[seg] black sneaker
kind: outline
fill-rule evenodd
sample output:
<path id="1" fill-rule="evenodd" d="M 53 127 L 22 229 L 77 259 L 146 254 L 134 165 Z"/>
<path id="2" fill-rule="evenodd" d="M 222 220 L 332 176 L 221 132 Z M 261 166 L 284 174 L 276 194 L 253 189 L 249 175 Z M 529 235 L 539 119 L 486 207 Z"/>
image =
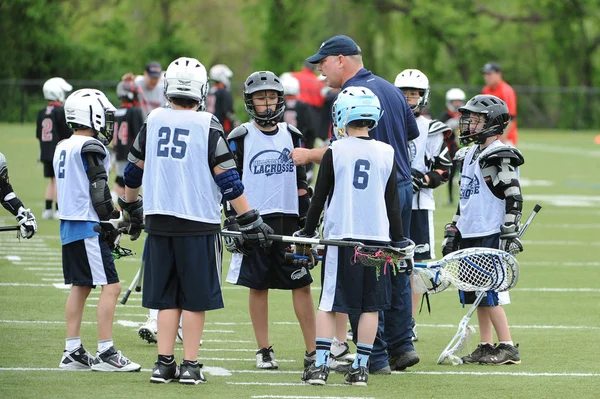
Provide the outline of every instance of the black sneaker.
<path id="1" fill-rule="evenodd" d="M 302 381 L 303 381 L 312 385 L 325 385 L 329 374 L 329 367 L 324 364 L 318 367 L 317 368 L 314 363 L 307 367 L 304 371 L 302 377 Z"/>
<path id="2" fill-rule="evenodd" d="M 304 367 L 305 369 L 311 365 L 316 359 L 316 351 L 313 351 L 309 353 L 306 351 L 305 350 L 304 361 Z"/>
<path id="3" fill-rule="evenodd" d="M 412 350 L 412 351 L 405 352 L 397 356 L 390 356 L 389 361 L 390 366 L 391 370 L 402 371 L 409 367 L 411 367 L 419 363 L 420 359 L 416 351 Z"/>
<path id="4" fill-rule="evenodd" d="M 168 383 L 175 380 L 178 380 L 180 372 L 176 362 L 174 361 L 170 364 L 165 364 L 159 361 L 155 362 L 150 380 L 151 383 Z"/>
<path id="5" fill-rule="evenodd" d="M 346 384 L 352 385 L 363 386 L 367 386 L 368 378 L 369 373 L 366 367 L 359 366 L 358 369 L 351 368 L 345 376 L 345 380 Z"/>
<path id="6" fill-rule="evenodd" d="M 110 348 L 101 353 L 97 353 L 96 357 L 91 366 L 92 371 L 119 372 L 125 372 L 140 371 L 141 367 L 140 365 L 130 360 L 121 354 L 121 351 L 117 351 L 114 347 L 110 347 Z"/>
<path id="7" fill-rule="evenodd" d="M 519 349 L 518 351 L 518 344 L 515 346 L 508 344 L 499 343 L 494 349 L 491 353 L 481 358 L 479 361 L 480 364 L 490 364 L 494 365 L 513 364 L 521 364 Z"/>
<path id="8" fill-rule="evenodd" d="M 195 363 L 197 364 L 191 364 L 185 361 L 180 365 L 179 382 L 180 384 L 197 385 L 206 382 L 206 379 L 201 370 L 203 364 Z"/>
<path id="9" fill-rule="evenodd" d="M 463 364 L 470 364 L 479 363 L 482 358 L 493 353 L 495 349 L 493 345 L 486 343 L 480 343 L 474 351 L 470 354 L 462 358 Z"/>
<path id="10" fill-rule="evenodd" d="M 80 347 L 73 351 L 72 352 L 64 351 L 59 366 L 59 368 L 66 370 L 90 370 L 94 359 L 91 354 L 84 349 L 82 345 Z"/>

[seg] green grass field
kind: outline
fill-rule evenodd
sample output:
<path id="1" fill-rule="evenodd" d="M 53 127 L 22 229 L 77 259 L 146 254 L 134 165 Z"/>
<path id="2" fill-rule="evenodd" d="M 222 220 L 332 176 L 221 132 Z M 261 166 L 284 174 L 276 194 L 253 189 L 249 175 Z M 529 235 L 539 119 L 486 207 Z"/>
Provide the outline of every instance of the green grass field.
<path id="1" fill-rule="evenodd" d="M 506 308 L 514 340 L 520 343 L 522 364 L 518 366 L 466 366 L 436 365 L 436 358 L 456 332 L 456 325 L 465 312 L 453 288 L 431 298 L 432 314 L 423 313 L 417 317 L 420 338 L 416 345 L 422 361 L 409 371 L 386 376 L 371 376 L 368 388 L 343 386 L 343 376 L 332 374 L 326 387 L 305 386 L 301 382 L 303 346 L 300 330 L 296 322 L 289 293 L 272 291 L 270 303 L 271 338 L 280 366 L 280 371 L 258 372 L 254 367 L 255 343 L 247 307 L 247 290 L 224 283 L 226 309 L 208 313 L 200 361 L 206 366 L 208 383 L 200 386 L 158 385 L 148 383 L 150 371 L 156 356 L 156 347 L 139 340 L 136 327 L 146 320 L 147 311 L 141 307 L 141 294 L 133 293 L 126 306 L 117 305 L 113 339 L 127 357 L 143 365 L 141 373 L 59 372 L 58 365 L 64 345 L 64 305 L 68 291 L 62 285 L 61 255 L 57 221 L 41 220 L 45 186 L 41 164 L 36 162 L 38 151 L 34 125 L 0 125 L 0 150 L 7 157 L 12 185 L 19 196 L 38 218 L 38 233 L 33 239 L 17 241 L 13 232 L 0 235 L 0 398 L 78 398 L 85 396 L 116 398 L 206 397 L 213 398 L 433 398 L 486 397 L 509 398 L 596 398 L 600 387 L 600 340 L 600 282 L 595 277 L 600 269 L 600 146 L 594 144 L 594 133 L 522 131 L 520 147 L 527 161 L 521 170 L 525 199 L 524 218 L 537 202 L 544 207 L 524 238 L 525 251 L 519 255 L 522 279 L 511 293 L 513 303 Z M 81 339 L 91 353 L 96 350 L 95 307 L 99 292 L 91 293 L 85 312 Z M 139 268 L 142 240 L 130 244 L 138 255 L 117 261 L 117 267 L 125 289 Z M 438 255 L 444 223 L 450 220 L 455 207 L 447 205 L 447 190 L 443 186 L 438 193 L 438 209 L 435 216 Z M 12 225 L 16 221 L 3 209 L 0 213 L 0 225 Z M 316 275 L 313 291 L 316 305 L 320 289 L 319 269 L 315 269 Z M 224 267 L 225 274 L 230 256 L 226 253 Z M 176 355 L 181 360 L 181 348 L 178 344 Z"/>

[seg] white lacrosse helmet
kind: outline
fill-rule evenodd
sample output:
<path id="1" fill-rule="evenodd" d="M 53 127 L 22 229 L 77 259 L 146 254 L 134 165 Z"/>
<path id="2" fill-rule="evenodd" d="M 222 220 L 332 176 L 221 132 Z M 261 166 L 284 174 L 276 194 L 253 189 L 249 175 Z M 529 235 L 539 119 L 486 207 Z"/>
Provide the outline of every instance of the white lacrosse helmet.
<path id="1" fill-rule="evenodd" d="M 96 89 L 80 89 L 71 94 L 66 100 L 64 106 L 66 121 L 73 129 L 84 127 L 92 128 L 98 135 L 98 137 L 105 145 L 111 142 L 113 131 L 114 113 L 116 109 L 102 92 Z"/>
<path id="2" fill-rule="evenodd" d="M 228 89 L 230 86 L 230 78 L 233 77 L 233 73 L 227 65 L 221 64 L 216 64 L 210 68 L 209 75 L 210 79 L 216 82 L 220 82 L 224 84 Z"/>
<path id="3" fill-rule="evenodd" d="M 300 86 L 299 81 L 289 72 L 287 72 L 282 74 L 279 78 L 284 90 L 284 95 L 295 96 L 299 96 Z"/>
<path id="4" fill-rule="evenodd" d="M 165 88 L 165 96 L 167 99 L 172 98 L 185 98 L 197 101 L 201 106 L 204 104 L 209 85 L 206 69 L 197 59 L 185 57 L 180 57 L 172 62 L 166 70 L 164 82 Z"/>
<path id="5" fill-rule="evenodd" d="M 448 90 L 445 96 L 445 100 L 446 102 L 447 108 L 453 112 L 457 112 L 459 108 L 452 106 L 451 102 L 454 101 L 462 101 L 463 105 L 466 103 L 466 95 L 464 91 L 458 88 L 453 88 L 449 90 Z"/>
<path id="6" fill-rule="evenodd" d="M 401 89 L 415 89 L 419 90 L 420 96 L 419 100 L 416 105 L 410 108 L 415 112 L 420 112 L 421 108 L 426 107 L 429 102 L 430 90 L 429 81 L 426 75 L 418 69 L 406 69 L 398 74 L 393 85 Z"/>
<path id="7" fill-rule="evenodd" d="M 65 100 L 66 93 L 72 91 L 73 87 L 69 84 L 62 78 L 58 77 L 54 77 L 46 81 L 43 86 L 43 90 L 44 98 L 51 101 L 57 101 L 63 103 Z"/>

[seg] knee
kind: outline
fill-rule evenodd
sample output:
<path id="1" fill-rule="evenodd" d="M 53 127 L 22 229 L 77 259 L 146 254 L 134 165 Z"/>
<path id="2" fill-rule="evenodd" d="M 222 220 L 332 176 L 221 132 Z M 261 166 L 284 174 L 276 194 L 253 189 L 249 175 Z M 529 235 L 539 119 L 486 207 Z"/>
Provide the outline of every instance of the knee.
<path id="1" fill-rule="evenodd" d="M 102 287 L 102 292 L 106 294 L 114 297 L 118 297 L 120 294 L 122 289 L 120 283 L 112 283 L 114 284 L 109 284 Z"/>

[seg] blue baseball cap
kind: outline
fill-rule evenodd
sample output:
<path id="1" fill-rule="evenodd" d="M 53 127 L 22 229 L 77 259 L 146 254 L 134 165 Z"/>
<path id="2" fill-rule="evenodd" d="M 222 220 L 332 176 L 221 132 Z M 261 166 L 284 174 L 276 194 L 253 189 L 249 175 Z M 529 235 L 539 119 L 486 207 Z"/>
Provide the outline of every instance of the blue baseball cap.
<path id="1" fill-rule="evenodd" d="M 320 48 L 316 54 L 306 59 L 306 61 L 312 64 L 317 64 L 323 59 L 328 56 L 347 55 L 356 55 L 361 54 L 361 49 L 350 37 L 343 35 L 336 35 L 321 44 Z"/>

